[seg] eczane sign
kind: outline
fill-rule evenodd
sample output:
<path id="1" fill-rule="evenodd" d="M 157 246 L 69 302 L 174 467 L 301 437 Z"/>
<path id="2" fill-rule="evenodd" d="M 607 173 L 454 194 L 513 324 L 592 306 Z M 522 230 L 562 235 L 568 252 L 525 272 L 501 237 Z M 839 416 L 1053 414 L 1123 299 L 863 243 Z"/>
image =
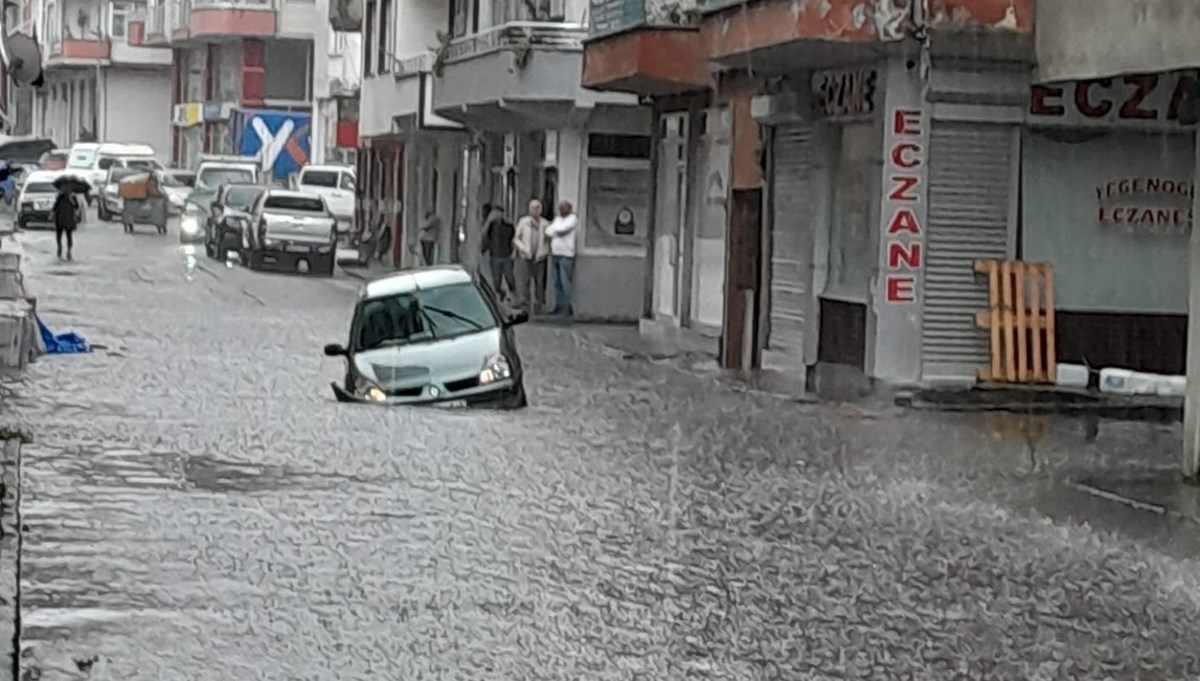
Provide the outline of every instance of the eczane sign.
<path id="1" fill-rule="evenodd" d="M 1179 74 L 1167 75 L 1145 74 L 1120 76 L 1052 85 L 1036 85 L 1031 88 L 1028 112 L 1030 122 L 1034 124 L 1051 125 L 1122 127 L 1184 127 L 1179 123 L 1181 109 L 1189 86 L 1194 82 L 1190 76 Z"/>

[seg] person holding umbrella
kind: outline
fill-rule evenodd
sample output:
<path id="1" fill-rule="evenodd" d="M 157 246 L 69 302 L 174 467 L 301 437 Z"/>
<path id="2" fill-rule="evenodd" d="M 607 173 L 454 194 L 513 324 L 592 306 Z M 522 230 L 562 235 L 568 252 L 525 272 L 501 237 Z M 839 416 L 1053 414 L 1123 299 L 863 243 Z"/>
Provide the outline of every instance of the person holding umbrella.
<path id="1" fill-rule="evenodd" d="M 79 207 L 74 194 L 79 191 L 86 191 L 91 188 L 79 178 L 64 176 L 55 180 L 54 184 L 58 192 L 52 211 L 55 227 L 57 250 L 57 257 L 63 259 L 63 236 L 66 235 L 67 249 L 66 260 L 73 260 L 73 233 L 79 222 Z"/>

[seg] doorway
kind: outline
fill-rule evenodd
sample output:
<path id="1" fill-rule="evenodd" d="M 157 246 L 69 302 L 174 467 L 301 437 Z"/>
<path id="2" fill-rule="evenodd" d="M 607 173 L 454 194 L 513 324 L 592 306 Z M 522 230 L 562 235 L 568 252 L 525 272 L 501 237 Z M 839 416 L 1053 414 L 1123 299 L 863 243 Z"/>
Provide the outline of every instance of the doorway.
<path id="1" fill-rule="evenodd" d="M 677 326 L 685 316 L 683 302 L 685 298 L 685 247 L 688 237 L 687 213 L 688 197 L 688 114 L 683 112 L 663 115 L 660 124 L 662 128 L 657 178 L 658 186 L 654 275 L 654 313 L 656 317 L 669 319 Z"/>

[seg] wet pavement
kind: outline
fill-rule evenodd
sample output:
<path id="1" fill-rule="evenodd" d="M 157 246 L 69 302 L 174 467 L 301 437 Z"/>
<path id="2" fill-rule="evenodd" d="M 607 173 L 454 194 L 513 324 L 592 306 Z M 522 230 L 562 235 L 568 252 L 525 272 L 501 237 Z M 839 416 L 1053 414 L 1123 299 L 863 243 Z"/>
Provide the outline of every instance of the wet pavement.
<path id="1" fill-rule="evenodd" d="M 123 235 L 119 226 L 90 223 L 79 232 L 75 263 L 55 262 L 52 233 L 25 233 L 29 286 L 52 330 L 79 332 L 98 348 L 89 356 L 41 358 L 6 398 L 4 418 L 32 431 L 36 442 L 23 448 L 22 662 L 29 679 L 731 679 L 1180 679 L 1200 676 L 1196 525 L 1100 500 L 1065 485 L 1068 479 L 1170 470 L 1178 448 L 1178 426 L 1106 423 L 1092 444 L 1077 421 L 1047 417 L 944 415 L 797 403 L 731 391 L 713 378 L 602 353 L 582 329 L 530 326 L 519 329 L 532 407 L 519 413 L 373 408 L 335 403 L 327 385 L 343 372 L 320 348 L 344 337 L 358 281 L 257 274 L 199 258 L 193 270 L 174 236 Z"/>

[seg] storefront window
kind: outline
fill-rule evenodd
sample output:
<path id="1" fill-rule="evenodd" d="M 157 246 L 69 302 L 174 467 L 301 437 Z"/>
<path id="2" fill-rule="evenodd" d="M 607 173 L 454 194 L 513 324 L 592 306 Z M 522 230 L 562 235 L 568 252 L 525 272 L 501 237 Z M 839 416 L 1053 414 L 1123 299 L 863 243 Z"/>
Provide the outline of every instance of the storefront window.
<path id="1" fill-rule="evenodd" d="M 625 248 L 644 249 L 649 217 L 652 176 L 649 166 L 644 163 L 634 167 L 590 167 L 587 172 L 587 196 L 585 241 L 586 247 L 600 249 Z"/>
<path id="2" fill-rule="evenodd" d="M 866 303 L 875 252 L 872 242 L 871 201 L 873 194 L 871 179 L 877 165 L 873 159 L 875 138 L 871 121 L 842 125 L 837 140 L 832 187 L 829 259 L 829 277 L 824 296 L 852 302 Z"/>

